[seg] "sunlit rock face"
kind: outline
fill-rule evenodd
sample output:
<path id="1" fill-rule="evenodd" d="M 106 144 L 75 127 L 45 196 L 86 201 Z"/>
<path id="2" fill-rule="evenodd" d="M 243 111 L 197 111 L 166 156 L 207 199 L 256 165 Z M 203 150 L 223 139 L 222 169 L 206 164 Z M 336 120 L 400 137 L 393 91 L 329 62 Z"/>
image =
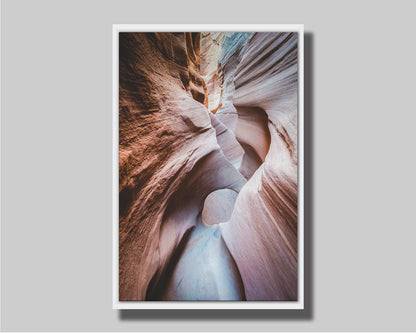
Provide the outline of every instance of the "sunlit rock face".
<path id="1" fill-rule="evenodd" d="M 293 33 L 217 33 L 119 33 L 119 86 L 119 299 L 123 300 L 297 300 L 297 35 Z"/>

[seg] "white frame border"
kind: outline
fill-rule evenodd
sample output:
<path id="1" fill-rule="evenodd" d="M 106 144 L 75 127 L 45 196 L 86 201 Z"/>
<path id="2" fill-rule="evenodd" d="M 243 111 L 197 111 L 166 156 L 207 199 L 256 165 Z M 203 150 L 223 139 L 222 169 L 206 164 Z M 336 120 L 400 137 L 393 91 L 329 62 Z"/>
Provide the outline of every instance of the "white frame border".
<path id="1" fill-rule="evenodd" d="M 113 88 L 113 178 L 112 186 L 113 198 L 112 202 L 113 238 L 113 309 L 300 309 L 304 309 L 304 28 L 303 24 L 192 24 L 113 24 L 113 74 L 112 78 Z M 223 31 L 266 32 L 270 31 L 283 32 L 298 32 L 298 38 L 298 277 L 298 301 L 292 301 L 119 301 L 119 263 L 118 256 L 119 244 L 118 240 L 119 226 L 119 197 L 118 189 L 119 157 L 118 153 L 119 145 L 119 139 L 118 135 L 119 127 L 119 72 L 118 68 L 119 60 L 119 32 L 181 32 L 183 31 L 192 32 L 215 31 Z"/>

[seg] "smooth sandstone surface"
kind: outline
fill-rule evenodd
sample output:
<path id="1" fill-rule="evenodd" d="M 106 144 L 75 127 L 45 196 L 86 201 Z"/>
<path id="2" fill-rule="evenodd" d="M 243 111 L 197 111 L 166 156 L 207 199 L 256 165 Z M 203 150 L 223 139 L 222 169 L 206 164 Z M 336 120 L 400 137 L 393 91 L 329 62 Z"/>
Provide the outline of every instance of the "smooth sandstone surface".
<path id="1" fill-rule="evenodd" d="M 222 227 L 223 237 L 240 270 L 248 300 L 292 300 L 297 298 L 297 137 L 297 35 L 293 33 L 256 33 L 250 40 L 236 71 L 234 80 L 235 90 L 233 102 L 238 116 L 236 128 L 236 137 L 245 149 L 246 162 L 242 166 L 241 171 L 251 177 L 238 196 L 231 222 Z M 253 171 L 255 163 L 260 164 L 257 169 Z"/>

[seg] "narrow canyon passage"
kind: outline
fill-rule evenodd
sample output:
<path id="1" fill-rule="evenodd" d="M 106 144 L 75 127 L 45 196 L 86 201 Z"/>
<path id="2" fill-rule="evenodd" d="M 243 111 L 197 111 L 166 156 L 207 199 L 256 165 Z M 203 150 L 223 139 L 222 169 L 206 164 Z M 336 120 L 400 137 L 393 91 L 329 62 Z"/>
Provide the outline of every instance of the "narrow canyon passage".
<path id="1" fill-rule="evenodd" d="M 297 157 L 296 149 L 297 103 L 297 35 L 292 33 L 204 32 L 200 33 L 136 33 L 120 34 L 120 253 L 120 300 L 225 300 L 295 300 L 297 296 Z"/>

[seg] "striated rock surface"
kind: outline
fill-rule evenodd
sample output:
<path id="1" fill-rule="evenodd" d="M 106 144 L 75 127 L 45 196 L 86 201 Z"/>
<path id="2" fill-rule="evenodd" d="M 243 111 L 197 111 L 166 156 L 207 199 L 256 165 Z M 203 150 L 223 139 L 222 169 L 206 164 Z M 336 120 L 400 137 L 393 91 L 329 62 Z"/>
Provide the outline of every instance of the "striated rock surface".
<path id="1" fill-rule="evenodd" d="M 245 155 L 240 170 L 245 176 L 251 177 L 238 197 L 230 223 L 222 225 L 222 233 L 226 243 L 237 264 L 244 283 L 247 299 L 256 300 L 292 300 L 297 298 L 297 35 L 293 33 L 257 33 L 251 38 L 234 76 L 235 89 L 233 101 L 238 117 L 235 134 L 245 151 Z"/>
<path id="2" fill-rule="evenodd" d="M 297 300 L 297 35 L 293 33 L 219 33 L 120 33 L 119 145 L 119 299 L 123 300 Z"/>

